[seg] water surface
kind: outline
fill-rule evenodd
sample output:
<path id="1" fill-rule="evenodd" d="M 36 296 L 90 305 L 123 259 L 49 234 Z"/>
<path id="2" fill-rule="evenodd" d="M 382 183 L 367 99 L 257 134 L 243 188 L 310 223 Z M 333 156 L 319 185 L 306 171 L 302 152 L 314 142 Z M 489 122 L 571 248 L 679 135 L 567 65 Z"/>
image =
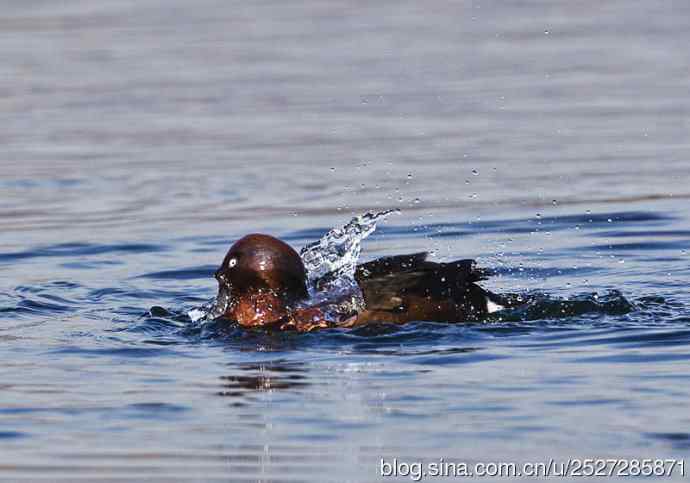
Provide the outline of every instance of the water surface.
<path id="1" fill-rule="evenodd" d="M 5 2 L 0 27 L 0 338 L 0 478 L 5 480 L 288 481 L 376 481 L 379 458 L 516 461 L 594 457 L 687 458 L 690 448 L 690 313 L 689 104 L 687 86 L 690 11 L 687 2 L 626 2 L 450 2 L 194 2 Z M 437 261 L 471 257 L 497 273 L 484 286 L 534 300 L 526 309 L 497 315 L 483 324 L 452 325 L 423 321 L 405 326 L 299 334 L 261 334 L 218 325 L 194 326 L 184 314 L 216 294 L 212 275 L 230 243 L 247 232 L 271 232 L 299 248 L 360 212 L 401 207 L 364 245 L 363 259 L 429 249 Z"/>

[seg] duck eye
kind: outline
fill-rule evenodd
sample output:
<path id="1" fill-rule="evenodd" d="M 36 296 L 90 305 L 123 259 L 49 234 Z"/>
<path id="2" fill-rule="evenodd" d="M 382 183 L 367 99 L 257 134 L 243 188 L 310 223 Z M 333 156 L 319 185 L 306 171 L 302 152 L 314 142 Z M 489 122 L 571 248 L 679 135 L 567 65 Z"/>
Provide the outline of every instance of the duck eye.
<path id="1" fill-rule="evenodd" d="M 231 258 L 228 262 L 228 268 L 232 268 L 236 266 L 237 264 L 237 259 L 235 258 Z"/>

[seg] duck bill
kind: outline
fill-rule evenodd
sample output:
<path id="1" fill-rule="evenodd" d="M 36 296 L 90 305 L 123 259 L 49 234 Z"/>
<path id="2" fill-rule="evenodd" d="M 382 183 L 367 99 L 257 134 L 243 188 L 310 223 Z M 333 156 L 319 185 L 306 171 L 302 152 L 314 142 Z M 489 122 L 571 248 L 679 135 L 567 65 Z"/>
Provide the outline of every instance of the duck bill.
<path id="1" fill-rule="evenodd" d="M 206 316 L 206 320 L 213 320 L 223 316 L 227 311 L 230 304 L 231 296 L 231 289 L 228 284 L 224 283 L 219 283 L 219 289 L 218 294 L 214 303 L 210 308 Z"/>

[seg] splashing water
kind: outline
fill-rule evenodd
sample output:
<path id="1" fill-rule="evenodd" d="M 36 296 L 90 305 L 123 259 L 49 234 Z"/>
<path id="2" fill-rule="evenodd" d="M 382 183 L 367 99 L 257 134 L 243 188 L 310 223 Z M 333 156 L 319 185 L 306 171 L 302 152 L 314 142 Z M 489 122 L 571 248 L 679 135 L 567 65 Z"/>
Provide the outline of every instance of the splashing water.
<path id="1" fill-rule="evenodd" d="M 344 226 L 332 229 L 319 240 L 306 246 L 301 250 L 300 255 L 307 271 L 308 287 L 310 291 L 310 295 L 314 296 L 328 285 L 342 281 L 354 281 L 356 266 L 361 250 L 361 242 L 375 230 L 378 222 L 384 219 L 397 210 L 389 210 L 377 213 L 370 212 L 356 217 Z"/>
<path id="2" fill-rule="evenodd" d="M 307 245 L 300 252 L 307 274 L 308 299 L 299 305 L 306 306 L 320 306 L 326 318 L 338 319 L 345 314 L 352 314 L 364 309 L 364 299 L 355 277 L 356 266 L 361 250 L 361 242 L 375 230 L 377 223 L 398 210 L 389 210 L 376 213 L 369 212 L 354 218 L 344 226 L 332 229 L 317 241 Z M 209 303 L 189 311 L 188 315 L 193 322 L 202 322 L 215 319 L 223 315 L 230 301 L 229 292 L 221 290 L 216 299 Z"/>
<path id="3" fill-rule="evenodd" d="M 230 293 L 226 288 L 221 287 L 216 298 L 200 307 L 188 311 L 188 315 L 193 322 L 202 322 L 208 320 L 213 320 L 223 315 L 227 309 L 230 302 Z"/>
<path id="4" fill-rule="evenodd" d="M 398 210 L 389 210 L 375 213 L 370 212 L 353 218 L 348 224 L 331 230 L 317 241 L 306 246 L 301 250 L 300 255 L 307 271 L 307 286 L 309 293 L 309 299 L 299 305 L 306 306 L 319 306 L 326 320 L 336 321 L 360 312 L 365 308 L 364 298 L 360 288 L 355 279 L 356 266 L 361 250 L 361 242 L 375 230 L 377 223 Z"/>

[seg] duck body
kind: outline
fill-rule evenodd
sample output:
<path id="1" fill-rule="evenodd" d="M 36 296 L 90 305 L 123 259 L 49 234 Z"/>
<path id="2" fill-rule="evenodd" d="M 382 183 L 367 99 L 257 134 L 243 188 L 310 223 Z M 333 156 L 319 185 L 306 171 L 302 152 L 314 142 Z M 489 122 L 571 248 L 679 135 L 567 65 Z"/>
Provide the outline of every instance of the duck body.
<path id="1" fill-rule="evenodd" d="M 477 269 L 474 261 L 469 259 L 446 263 L 427 261 L 428 252 L 382 258 L 358 266 L 355 275 L 356 280 L 363 293 L 366 309 L 358 315 L 358 324 L 376 321 L 402 324 L 411 321 L 436 321 L 456 323 L 477 321 L 486 316 L 492 307 L 490 303 L 497 298 L 476 283 L 487 276 L 486 272 Z"/>
<path id="2" fill-rule="evenodd" d="M 238 322 L 241 326 L 288 330 L 308 331 L 331 327 L 353 327 L 376 323 L 403 324 L 412 321 L 432 321 L 457 323 L 478 321 L 500 306 L 500 298 L 476 284 L 488 276 L 488 271 L 477 269 L 474 260 L 463 260 L 447 263 L 429 262 L 427 252 L 381 258 L 356 266 L 354 278 L 364 304 L 339 304 L 333 301 L 311 304 L 308 296 L 306 271 L 298 253 L 287 244 L 269 235 L 251 234 L 237 241 L 230 249 L 216 273 L 219 289 L 216 306 L 212 311 L 214 318 L 220 316 Z M 333 312 L 334 305 L 340 308 Z"/>

